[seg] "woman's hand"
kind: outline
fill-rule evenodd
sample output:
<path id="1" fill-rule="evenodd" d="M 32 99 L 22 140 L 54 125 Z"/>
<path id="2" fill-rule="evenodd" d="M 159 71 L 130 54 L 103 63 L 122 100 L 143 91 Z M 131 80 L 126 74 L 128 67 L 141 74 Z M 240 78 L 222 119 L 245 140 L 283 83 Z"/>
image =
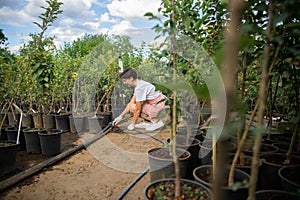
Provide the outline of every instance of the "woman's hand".
<path id="1" fill-rule="evenodd" d="M 123 118 L 121 115 L 117 117 L 117 119 L 116 117 L 112 123 L 112 125 L 116 125 L 121 122 L 121 121 Z"/>

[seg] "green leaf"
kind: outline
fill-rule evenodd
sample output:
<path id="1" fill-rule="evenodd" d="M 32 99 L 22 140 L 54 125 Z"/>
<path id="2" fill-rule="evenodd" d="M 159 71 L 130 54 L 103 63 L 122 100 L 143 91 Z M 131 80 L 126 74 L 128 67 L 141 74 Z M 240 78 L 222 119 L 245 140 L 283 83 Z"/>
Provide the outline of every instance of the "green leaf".
<path id="1" fill-rule="evenodd" d="M 149 17 L 154 17 L 153 13 L 149 12 L 148 12 L 143 15 Z"/>

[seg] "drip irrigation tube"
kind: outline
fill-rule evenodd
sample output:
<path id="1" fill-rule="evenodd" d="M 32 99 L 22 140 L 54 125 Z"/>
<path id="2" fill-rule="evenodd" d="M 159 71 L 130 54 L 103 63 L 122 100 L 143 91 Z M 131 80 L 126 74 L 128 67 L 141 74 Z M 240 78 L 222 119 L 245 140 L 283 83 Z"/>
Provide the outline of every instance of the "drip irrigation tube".
<path id="1" fill-rule="evenodd" d="M 80 150 L 90 145 L 102 137 L 109 132 L 112 128 L 112 126 L 108 125 L 110 126 L 107 126 L 92 138 L 81 144 L 65 151 L 55 156 L 36 165 L 13 176 L 1 182 L 0 183 L 0 192 L 17 183 L 29 177 L 47 167 L 63 159 Z"/>
<path id="2" fill-rule="evenodd" d="M 117 200 L 122 200 L 123 198 L 130 190 L 142 177 L 148 173 L 149 170 L 149 166 L 145 171 L 141 173 L 138 177 L 127 186 L 125 190 L 123 190 L 123 191 L 117 198 Z"/>
<path id="3" fill-rule="evenodd" d="M 129 184 L 117 198 L 117 200 L 122 200 L 123 198 L 130 190 L 141 178 L 147 174 L 150 169 L 149 168 L 149 167 L 144 171 L 135 179 Z M 152 138 L 160 142 L 165 146 L 167 146 L 167 143 L 159 138 L 156 137 L 150 134 L 140 131 L 139 131 L 135 129 L 135 131 L 141 134 L 143 134 Z"/>
<path id="4" fill-rule="evenodd" d="M 167 146 L 167 142 L 163 140 L 152 135 L 145 132 L 139 131 L 137 130 L 138 133 L 143 134 L 152 138 L 160 142 L 165 146 Z"/>

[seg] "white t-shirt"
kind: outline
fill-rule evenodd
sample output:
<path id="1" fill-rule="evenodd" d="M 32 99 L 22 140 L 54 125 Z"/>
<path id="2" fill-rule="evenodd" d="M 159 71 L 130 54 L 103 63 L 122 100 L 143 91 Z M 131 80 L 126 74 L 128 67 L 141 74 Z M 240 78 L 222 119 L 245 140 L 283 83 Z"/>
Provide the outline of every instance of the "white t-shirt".
<path id="1" fill-rule="evenodd" d="M 137 85 L 134 90 L 134 94 L 136 98 L 136 101 L 139 102 L 147 100 L 152 100 L 156 98 L 161 95 L 161 92 L 157 91 L 155 91 L 155 86 L 152 84 L 143 80 L 137 79 Z"/>

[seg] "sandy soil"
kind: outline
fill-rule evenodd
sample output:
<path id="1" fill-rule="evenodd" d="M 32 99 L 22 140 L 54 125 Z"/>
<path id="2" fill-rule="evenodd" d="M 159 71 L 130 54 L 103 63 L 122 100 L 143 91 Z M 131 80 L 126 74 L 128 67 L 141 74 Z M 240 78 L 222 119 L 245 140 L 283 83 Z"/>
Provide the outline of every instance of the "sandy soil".
<path id="1" fill-rule="evenodd" d="M 105 136 L 98 140 L 90 146 L 83 149 L 39 172 L 33 176 L 22 181 L 0 193 L 0 199 L 4 200 L 29 199 L 27 200 L 37 199 L 58 200 L 71 199 L 90 200 L 99 199 L 103 200 L 118 199 L 131 182 L 137 178 L 149 165 L 146 152 L 150 149 L 154 147 L 162 146 L 162 143 L 144 135 L 134 132 L 128 132 L 112 131 Z M 25 151 L 18 151 L 16 173 L 26 169 L 49 158 L 39 154 L 29 154 Z M 85 133 L 80 135 L 72 133 L 63 133 L 62 138 L 62 151 L 72 148 L 77 145 L 94 136 L 92 133 Z M 140 199 L 144 199 L 143 194 L 143 190 L 150 182 L 149 172 L 122 198 L 127 200 Z M 155 134 L 155 137 L 165 140 L 169 137 L 169 131 L 165 129 Z M 5 177 L 0 177 L 1 181 L 14 174 L 11 174 Z"/>

